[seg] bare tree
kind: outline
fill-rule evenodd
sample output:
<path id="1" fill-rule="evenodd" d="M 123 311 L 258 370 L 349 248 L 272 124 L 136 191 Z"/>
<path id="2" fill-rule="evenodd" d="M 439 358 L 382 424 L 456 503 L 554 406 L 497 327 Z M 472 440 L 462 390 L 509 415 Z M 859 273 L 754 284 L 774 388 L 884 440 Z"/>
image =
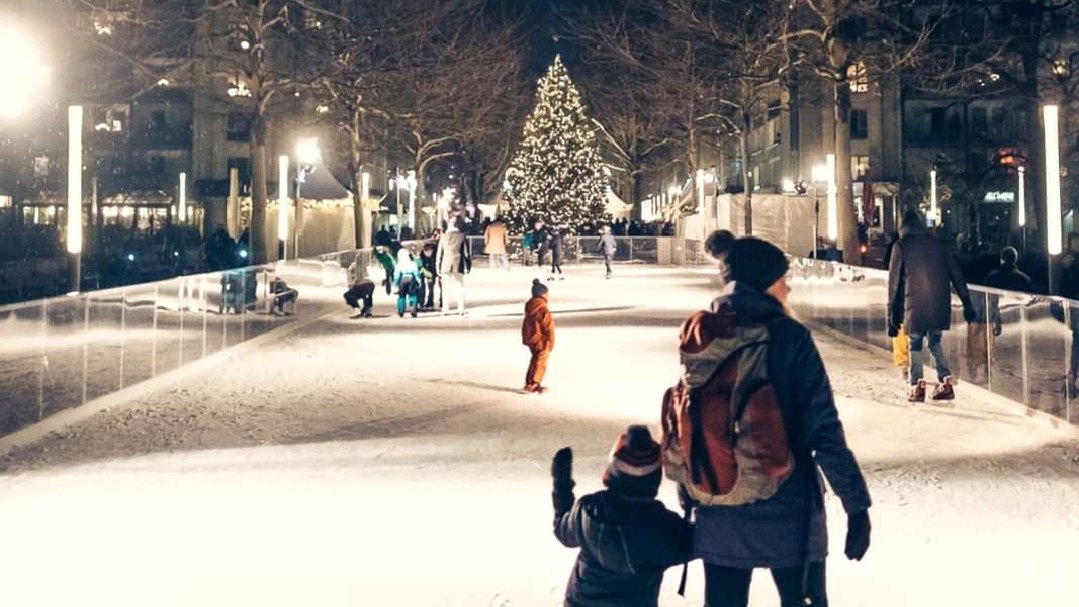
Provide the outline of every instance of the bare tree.
<path id="1" fill-rule="evenodd" d="M 705 80 L 698 59 L 700 48 L 692 38 L 670 27 L 665 0 L 640 0 L 628 3 L 621 13 L 595 16 L 578 29 L 592 68 L 585 71 L 590 77 L 582 85 L 585 94 L 596 107 L 596 118 L 609 154 L 632 176 L 635 202 L 642 197 L 642 179 L 650 173 L 661 175 L 666 170 L 679 165 L 686 174 L 693 174 L 700 164 L 702 137 L 709 127 L 700 119 L 710 111 L 711 85 Z M 695 210 L 695 205 L 674 201 L 661 211 L 665 219 L 672 221 Z"/>
<path id="2" fill-rule="evenodd" d="M 770 111 L 780 111 L 785 76 L 797 66 L 797 60 L 789 54 L 783 38 L 788 29 L 793 4 L 771 2 L 759 3 L 730 0 L 707 1 L 699 0 L 665 0 L 667 26 L 680 37 L 693 43 L 697 48 L 695 55 L 696 71 L 708 85 L 708 96 L 704 100 L 709 111 L 701 112 L 697 120 L 735 138 L 741 160 L 741 180 L 743 185 L 744 233 L 753 233 L 752 197 L 753 191 L 750 157 L 750 138 L 753 119 Z"/>

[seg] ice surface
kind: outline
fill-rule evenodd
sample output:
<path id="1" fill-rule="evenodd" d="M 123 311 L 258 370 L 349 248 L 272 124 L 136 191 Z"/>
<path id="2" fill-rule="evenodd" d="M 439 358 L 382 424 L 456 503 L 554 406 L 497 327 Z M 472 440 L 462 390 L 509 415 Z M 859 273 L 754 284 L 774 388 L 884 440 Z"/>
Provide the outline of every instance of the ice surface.
<path id="1" fill-rule="evenodd" d="M 575 552 L 561 547 L 550 533 L 549 457 L 562 445 L 573 445 L 578 494 L 597 489 L 606 454 L 618 433 L 630 422 L 657 423 L 660 395 L 677 376 L 676 330 L 684 315 L 707 304 L 711 290 L 707 272 L 620 267 L 609 282 L 597 266 L 567 267 L 567 279 L 549 283 L 558 336 L 543 396 L 516 395 L 528 359 L 519 337 L 520 313 L 533 273 L 519 268 L 508 274 L 481 269 L 469 276 L 470 317 L 398 319 L 383 293 L 376 294 L 376 319 L 350 320 L 337 290 L 302 289 L 301 297 L 332 313 L 303 330 L 267 347 L 238 349 L 210 371 L 177 371 L 175 385 L 141 396 L 128 407 L 102 413 L 7 456 L 0 479 L 0 520 L 6 521 L 0 560 L 3 605 L 211 606 L 558 606 Z M 851 564 L 842 557 L 844 518 L 835 496 L 827 496 L 831 522 L 830 594 L 833 604 L 850 606 L 1074 605 L 1079 589 L 1074 573 L 1079 565 L 1079 454 L 1072 430 L 1055 430 L 961 383 L 953 407 L 908 406 L 903 384 L 888 360 L 819 338 L 851 444 L 866 471 L 875 503 L 873 544 L 864 562 Z M 702 605 L 702 573 L 697 563 L 691 568 L 687 600 L 675 596 L 678 569 L 668 572 L 662 605 Z M 766 573 L 756 575 L 751 606 L 779 605 Z M 662 498 L 676 508 L 673 487 L 665 483 Z"/>

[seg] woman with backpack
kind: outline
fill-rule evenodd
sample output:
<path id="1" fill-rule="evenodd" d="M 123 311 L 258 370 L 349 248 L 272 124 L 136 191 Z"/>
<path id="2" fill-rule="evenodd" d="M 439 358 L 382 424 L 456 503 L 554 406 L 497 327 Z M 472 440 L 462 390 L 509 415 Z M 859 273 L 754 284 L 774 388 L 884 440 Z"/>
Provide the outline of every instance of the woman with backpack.
<path id="1" fill-rule="evenodd" d="M 788 262 L 784 253 L 769 242 L 751 237 L 737 239 L 728 231 L 717 231 L 707 241 L 709 251 L 719 260 L 726 286 L 707 311 L 695 313 L 681 326 L 680 353 L 685 370 L 684 379 L 664 395 L 664 459 L 668 476 L 679 482 L 684 505 L 694 513 L 694 552 L 704 560 L 706 607 L 746 607 L 753 569 L 769 568 L 784 607 L 826 607 L 825 563 L 827 538 L 821 469 L 841 501 L 848 518 L 845 553 L 849 559 L 860 560 L 868 550 L 870 530 L 868 511 L 871 501 L 862 472 L 845 439 L 825 367 L 809 331 L 793 317 L 788 306 Z"/>

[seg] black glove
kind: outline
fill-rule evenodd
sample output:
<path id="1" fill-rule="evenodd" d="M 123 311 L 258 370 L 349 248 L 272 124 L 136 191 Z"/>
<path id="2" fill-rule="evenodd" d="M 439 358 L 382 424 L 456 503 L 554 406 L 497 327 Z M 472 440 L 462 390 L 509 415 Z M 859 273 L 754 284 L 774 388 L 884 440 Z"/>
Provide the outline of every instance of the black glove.
<path id="1" fill-rule="evenodd" d="M 870 544 L 870 536 L 871 526 L 868 511 L 863 511 L 859 512 L 848 514 L 848 526 L 844 553 L 848 559 L 860 561 L 866 553 Z"/>
<path id="2" fill-rule="evenodd" d="M 975 310 L 971 307 L 964 307 L 963 315 L 964 319 L 967 323 L 975 323 L 977 320 L 977 314 Z"/>
<path id="3" fill-rule="evenodd" d="M 900 326 L 889 321 L 887 330 L 887 334 L 889 338 L 894 338 L 898 336 L 900 328 Z"/>
<path id="4" fill-rule="evenodd" d="M 992 333 L 995 337 L 999 337 L 1002 332 L 1002 324 L 1000 319 L 995 319 L 993 323 Z"/>
<path id="5" fill-rule="evenodd" d="M 573 489 L 575 484 L 572 478 L 572 448 L 564 447 L 556 452 L 552 460 L 551 471 L 553 482 L 552 499 L 556 517 L 560 516 L 571 509 L 575 500 Z"/>
<path id="6" fill-rule="evenodd" d="M 683 484 L 679 483 L 677 491 L 680 506 L 685 510 L 689 510 L 695 507 L 697 504 Z"/>

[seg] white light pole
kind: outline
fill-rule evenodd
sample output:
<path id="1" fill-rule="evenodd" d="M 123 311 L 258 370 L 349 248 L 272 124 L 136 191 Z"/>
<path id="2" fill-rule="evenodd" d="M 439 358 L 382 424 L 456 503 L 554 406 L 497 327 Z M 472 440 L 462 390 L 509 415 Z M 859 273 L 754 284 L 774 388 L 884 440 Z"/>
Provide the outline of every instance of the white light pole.
<path id="1" fill-rule="evenodd" d="M 281 261 L 286 261 L 287 257 L 286 244 L 288 236 L 288 221 L 287 217 L 288 201 L 289 166 L 289 155 L 279 155 L 278 196 L 278 219 L 277 224 L 278 246 L 278 256 Z"/>
<path id="2" fill-rule="evenodd" d="M 1046 220 L 1046 233 L 1049 270 L 1048 289 L 1051 295 L 1053 291 L 1053 256 L 1062 253 L 1062 228 L 1061 205 L 1060 171 L 1059 134 L 1059 111 L 1057 105 L 1045 105 L 1043 109 L 1045 133 Z"/>
<path id="3" fill-rule="evenodd" d="M 400 238 L 400 229 L 403 224 L 402 219 L 401 190 L 405 187 L 404 183 L 404 179 L 400 172 L 399 168 L 395 168 L 395 175 L 392 184 L 395 190 L 396 198 L 396 204 L 395 213 L 397 221 L 397 230 L 398 238 Z"/>
<path id="4" fill-rule="evenodd" d="M 371 213 L 367 211 L 366 204 L 369 197 L 370 185 L 370 173 L 366 171 L 361 173 L 361 201 L 364 223 L 362 227 L 361 242 L 356 244 L 358 248 L 370 248 L 372 218 Z"/>
<path id="5" fill-rule="evenodd" d="M 82 144 L 83 110 L 82 106 L 70 106 L 68 113 L 69 131 L 68 164 L 67 251 L 70 255 L 71 271 L 71 293 L 78 293 L 81 289 L 81 259 L 83 235 L 82 230 Z"/>
<path id="6" fill-rule="evenodd" d="M 1017 169 L 1018 177 L 1018 224 L 1021 228 L 1022 240 L 1022 246 L 1025 253 L 1026 246 L 1026 220 L 1025 197 L 1025 167 L 1020 165 Z"/>
<path id="7" fill-rule="evenodd" d="M 836 171 L 836 158 L 835 154 L 826 154 L 827 188 L 828 222 L 827 227 L 828 237 L 838 248 L 838 219 L 837 196 Z"/>
<path id="8" fill-rule="evenodd" d="M 407 178 L 407 183 L 410 195 L 410 201 L 408 217 L 408 223 L 413 239 L 415 236 L 416 208 L 416 193 L 418 184 L 417 175 L 415 170 L 409 170 Z"/>
<path id="9" fill-rule="evenodd" d="M 187 176 L 186 172 L 181 172 L 179 175 L 179 191 L 178 195 L 179 199 L 179 220 L 181 224 L 186 223 L 187 219 L 186 185 L 186 180 Z"/>
<path id="10" fill-rule="evenodd" d="M 937 172 L 935 168 L 930 171 L 930 216 L 934 226 L 937 224 L 938 203 L 937 192 Z"/>

